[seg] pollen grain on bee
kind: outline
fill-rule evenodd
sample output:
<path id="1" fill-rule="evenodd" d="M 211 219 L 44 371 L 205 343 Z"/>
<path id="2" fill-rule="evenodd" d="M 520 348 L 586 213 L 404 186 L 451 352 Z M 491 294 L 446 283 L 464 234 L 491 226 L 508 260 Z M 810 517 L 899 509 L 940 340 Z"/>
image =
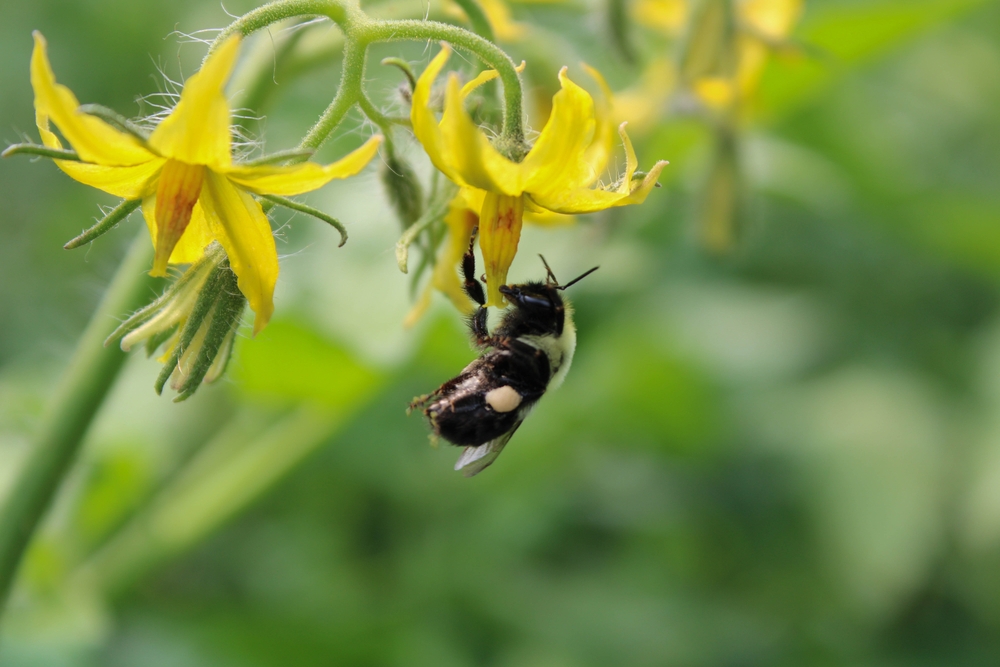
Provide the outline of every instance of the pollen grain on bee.
<path id="1" fill-rule="evenodd" d="M 507 413 L 517 408 L 522 401 L 522 397 L 512 386 L 505 385 L 491 390 L 485 394 L 485 402 L 498 413 Z"/>

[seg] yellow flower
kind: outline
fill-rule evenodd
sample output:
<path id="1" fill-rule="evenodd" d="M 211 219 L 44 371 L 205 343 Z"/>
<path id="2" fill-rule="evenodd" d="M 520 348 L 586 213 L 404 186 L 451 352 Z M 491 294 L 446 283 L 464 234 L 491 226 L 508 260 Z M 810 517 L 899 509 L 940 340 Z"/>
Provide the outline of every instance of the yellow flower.
<path id="1" fill-rule="evenodd" d="M 637 0 L 633 6 L 633 15 L 637 22 L 658 30 L 667 35 L 673 37 L 677 35 L 681 30 L 687 17 L 688 11 L 687 3 L 683 0 Z"/>
<path id="2" fill-rule="evenodd" d="M 736 25 L 740 28 L 734 34 L 736 59 L 734 72 L 730 75 L 714 75 L 704 76 L 692 82 L 692 88 L 705 104 L 717 110 L 723 110 L 749 98 L 757 88 L 771 49 L 788 37 L 801 14 L 803 6 L 802 0 L 741 0 L 735 4 Z"/>
<path id="3" fill-rule="evenodd" d="M 273 292 L 279 269 L 275 244 L 268 220 L 252 194 L 295 195 L 317 189 L 331 180 L 356 174 L 368 163 L 377 150 L 381 137 L 375 137 L 340 161 L 326 166 L 308 162 L 290 166 L 233 164 L 231 157 L 230 111 L 223 89 L 235 62 L 240 43 L 238 36 L 225 41 L 206 61 L 200 71 L 189 78 L 174 109 L 145 140 L 81 111 L 74 93 L 56 81 L 47 56 L 45 39 L 36 31 L 30 76 L 35 94 L 36 123 L 45 146 L 61 149 L 62 144 L 49 127 L 52 122 L 82 161 L 55 160 L 59 168 L 78 181 L 128 200 L 140 200 L 156 252 L 151 275 L 165 276 L 168 263 L 185 264 L 198 260 L 214 239 L 224 247 L 241 290 L 255 313 L 254 333 L 264 328 L 273 311 Z"/>
<path id="4" fill-rule="evenodd" d="M 496 38 L 499 42 L 512 42 L 521 40 L 527 33 L 526 25 L 513 20 L 510 9 L 504 0 L 481 0 L 479 3 L 493 31 Z M 457 3 L 447 1 L 444 5 L 444 12 L 460 20 L 468 20 L 466 13 Z"/>
<path id="5" fill-rule="evenodd" d="M 505 284 L 507 272 L 516 252 L 525 211 L 548 211 L 565 214 L 587 213 L 644 201 L 666 163 L 660 161 L 641 179 L 636 176 L 637 162 L 631 143 L 622 126 L 619 131 L 626 149 L 626 168 L 622 180 L 612 189 L 591 188 L 606 168 L 610 152 L 612 128 L 607 108 L 598 113 L 591 95 L 568 79 L 565 67 L 559 74 L 562 89 L 554 96 L 550 118 L 522 162 L 515 162 L 502 155 L 473 122 L 464 108 L 464 99 L 476 86 L 496 76 L 496 71 L 485 72 L 462 88 L 454 72 L 448 78 L 443 116 L 439 122 L 430 106 L 431 88 L 450 55 L 451 48 L 442 44 L 442 50 L 423 72 L 414 91 L 411 115 L 414 132 L 436 167 L 460 187 L 484 193 L 479 215 L 480 243 L 487 276 L 487 302 L 493 306 L 505 305 L 498 286 Z"/>

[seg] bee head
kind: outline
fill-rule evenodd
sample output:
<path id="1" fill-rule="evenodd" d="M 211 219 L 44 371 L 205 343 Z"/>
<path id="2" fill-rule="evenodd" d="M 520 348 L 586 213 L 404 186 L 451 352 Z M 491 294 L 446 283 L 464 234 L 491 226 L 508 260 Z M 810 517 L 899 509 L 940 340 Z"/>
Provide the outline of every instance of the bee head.
<path id="1" fill-rule="evenodd" d="M 595 267 L 565 285 L 560 285 L 544 258 L 540 256 L 547 271 L 546 282 L 531 282 L 522 284 L 500 286 L 499 290 L 521 315 L 523 320 L 532 333 L 561 335 L 564 327 L 566 306 L 560 292 L 596 270 Z"/>
<path id="2" fill-rule="evenodd" d="M 539 282 L 530 282 L 524 284 L 500 286 L 499 290 L 510 303 L 521 315 L 531 332 L 537 334 L 560 334 L 563 328 L 565 307 L 561 296 L 555 286 Z"/>

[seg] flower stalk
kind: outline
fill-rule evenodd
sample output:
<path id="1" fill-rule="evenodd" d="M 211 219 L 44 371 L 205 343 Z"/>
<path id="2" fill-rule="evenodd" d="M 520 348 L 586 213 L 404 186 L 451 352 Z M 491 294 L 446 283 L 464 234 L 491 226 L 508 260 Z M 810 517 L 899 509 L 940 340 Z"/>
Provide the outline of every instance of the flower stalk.
<path id="1" fill-rule="evenodd" d="M 144 302 L 154 281 L 146 274 L 153 254 L 144 229 L 133 242 L 78 343 L 21 471 L 0 508 L 0 611 L 4 608 L 25 549 L 74 459 L 89 426 L 127 358 L 122 351 L 114 347 L 104 347 L 103 341 L 113 329 L 121 314 L 136 309 Z"/>

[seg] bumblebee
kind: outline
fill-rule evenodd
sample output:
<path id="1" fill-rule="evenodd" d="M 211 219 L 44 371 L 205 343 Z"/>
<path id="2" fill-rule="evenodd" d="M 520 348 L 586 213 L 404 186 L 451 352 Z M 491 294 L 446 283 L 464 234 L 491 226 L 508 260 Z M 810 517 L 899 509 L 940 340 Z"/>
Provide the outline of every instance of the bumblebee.
<path id="1" fill-rule="evenodd" d="M 469 319 L 469 326 L 475 345 L 481 354 L 456 377 L 444 383 L 433 393 L 415 398 L 409 409 L 421 409 L 428 419 L 434 435 L 465 449 L 454 467 L 470 478 L 492 464 L 538 401 L 547 391 L 561 385 L 570 366 L 576 345 L 576 332 L 572 317 L 572 306 L 560 293 L 597 269 L 593 268 L 565 285 L 560 285 L 543 256 L 542 261 L 547 273 L 546 281 L 502 286 L 498 289 L 510 304 L 492 335 L 488 330 L 486 300 L 482 283 L 475 278 L 474 235 L 462 263 L 465 293 L 480 306 Z"/>

